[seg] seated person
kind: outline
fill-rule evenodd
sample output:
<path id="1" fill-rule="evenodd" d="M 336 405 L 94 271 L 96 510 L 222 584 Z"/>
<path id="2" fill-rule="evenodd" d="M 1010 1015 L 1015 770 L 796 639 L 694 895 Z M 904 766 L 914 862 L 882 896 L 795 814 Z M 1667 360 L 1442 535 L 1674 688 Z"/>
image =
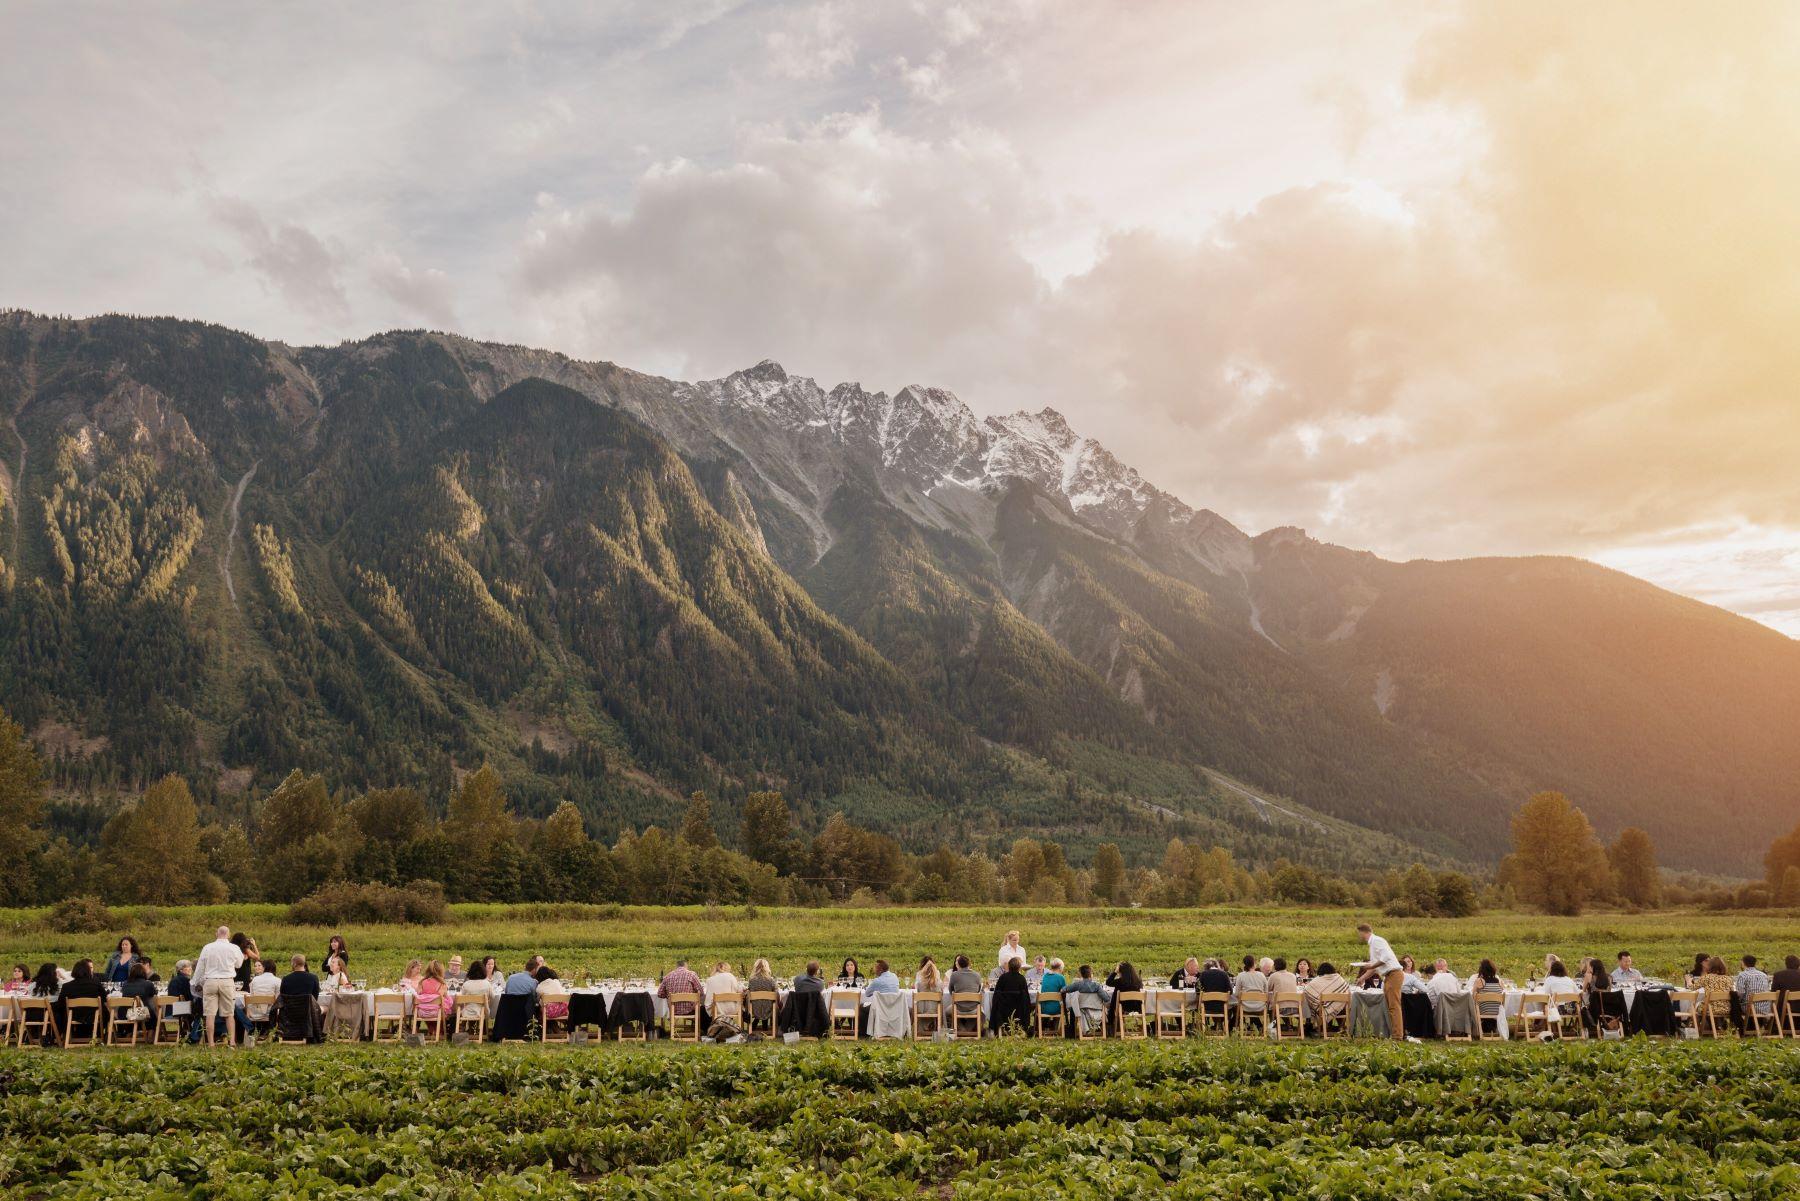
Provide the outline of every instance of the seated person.
<path id="1" fill-rule="evenodd" d="M 900 990 L 898 978 L 885 959 L 877 959 L 875 964 L 876 976 L 870 980 L 862 991 L 862 995 L 865 1002 L 877 994 L 899 994 Z"/>
<path id="2" fill-rule="evenodd" d="M 540 963 L 536 973 L 536 989 L 540 1002 L 542 1019 L 546 1021 L 565 1021 L 570 1013 L 566 987 L 562 983 L 557 973 L 546 963 Z"/>
<path id="3" fill-rule="evenodd" d="M 1299 982 L 1296 974 L 1288 970 L 1285 959 L 1277 956 L 1271 963 L 1272 968 L 1267 977 L 1268 990 L 1272 997 L 1279 993 L 1294 993 L 1299 991 Z"/>
<path id="4" fill-rule="evenodd" d="M 1315 1004 L 1323 997 L 1339 994 L 1348 994 L 1351 990 L 1351 983 L 1342 976 L 1330 961 L 1320 963 L 1318 972 L 1303 988 L 1303 994 L 1312 1000 Z"/>
<path id="5" fill-rule="evenodd" d="M 750 976 L 744 986 L 744 993 L 749 994 L 763 992 L 776 993 L 776 1000 L 749 1001 L 747 994 L 746 1001 L 750 1008 L 749 1017 L 760 1023 L 766 1023 L 773 1027 L 778 1026 L 781 1007 L 778 985 L 772 974 L 772 969 L 767 959 L 759 957 L 752 966 Z"/>
<path id="6" fill-rule="evenodd" d="M 944 982 L 933 957 L 928 954 L 921 959 L 915 980 L 916 992 L 923 995 L 941 994 L 944 990 Z"/>
<path id="7" fill-rule="evenodd" d="M 1733 981 L 1732 1013 L 1740 1033 L 1746 1029 L 1749 1017 L 1748 1012 L 1749 996 L 1754 993 L 1771 991 L 1771 980 L 1767 973 L 1758 967 L 1756 956 L 1747 954 L 1741 957 L 1741 969 Z M 1773 1012 L 1773 1005 L 1767 1001 L 1758 1005 L 1758 1013 L 1762 1016 L 1767 1016 Z"/>
<path id="8" fill-rule="evenodd" d="M 146 1033 L 153 1029 L 157 1019 L 156 1006 L 157 986 L 151 979 L 150 965 L 141 957 L 129 968 L 129 977 L 119 988 L 120 995 L 133 998 L 148 1011 L 147 1016 L 139 1020 L 136 1024 L 140 1033 Z"/>
<path id="9" fill-rule="evenodd" d="M 325 975 L 321 981 L 321 989 L 325 992 L 350 991 L 353 985 L 347 976 L 344 962 L 337 956 L 330 956 L 327 961 Z"/>
<path id="10" fill-rule="evenodd" d="M 1433 963 L 1431 975 L 1425 980 L 1426 990 L 1438 997 L 1460 996 L 1463 992 L 1462 982 L 1456 977 L 1446 959 L 1441 957 Z"/>
<path id="11" fill-rule="evenodd" d="M 1770 986 L 1773 991 L 1790 994 L 1794 999 L 1800 999 L 1800 955 L 1787 955 L 1783 969 L 1776 970 L 1771 979 Z"/>
<path id="12" fill-rule="evenodd" d="M 816 960 L 811 960 L 807 964 L 803 975 L 794 979 L 792 991 L 798 993 L 822 993 L 826 986 L 822 974 L 822 965 Z"/>
<path id="13" fill-rule="evenodd" d="M 533 955 L 526 962 L 523 968 L 507 977 L 502 990 L 504 995 L 515 996 L 536 996 L 538 989 L 537 969 L 544 964 L 540 955 Z M 698 978 L 691 972 L 686 972 L 687 977 L 693 979 L 695 986 L 691 991 L 698 992 Z M 680 969 L 684 971 L 686 967 L 685 960 L 679 962 Z"/>
<path id="14" fill-rule="evenodd" d="M 283 1010 L 279 1023 L 283 1037 L 292 1037 L 292 1033 L 303 1033 L 308 1042 L 319 1042 L 323 1034 L 319 1000 L 322 990 L 320 978 L 308 969 L 308 961 L 306 955 L 296 954 L 290 959 L 290 972 L 281 978 L 279 986 L 280 1004 Z"/>
<path id="15" fill-rule="evenodd" d="M 1040 955 L 1035 958 L 1032 968 L 1025 973 L 1029 987 L 1033 989 L 1041 988 L 1041 982 L 1048 970 L 1046 956 Z"/>
<path id="16" fill-rule="evenodd" d="M 1040 979 L 1039 986 L 1040 998 L 1043 993 L 1055 993 L 1060 994 L 1066 989 L 1068 982 L 1064 972 L 1064 963 L 1059 957 L 1050 961 L 1046 971 Z M 1039 1007 L 1043 1013 L 1050 1016 L 1061 1015 L 1060 997 L 1058 1001 L 1043 1001 Z"/>
<path id="17" fill-rule="evenodd" d="M 957 955 L 953 969 L 946 980 L 946 991 L 951 994 L 981 994 L 984 990 L 984 983 L 979 973 L 972 969 L 968 955 Z M 980 1007 L 978 1001 L 966 1001 L 958 1003 L 958 1012 L 967 1013 L 978 1012 Z"/>
<path id="18" fill-rule="evenodd" d="M 857 961 L 854 957 L 845 957 L 835 984 L 836 987 L 861 989 L 866 983 L 865 978 L 861 975 Z"/>
<path id="19" fill-rule="evenodd" d="M 411 959 L 408 964 L 404 974 L 396 985 L 397 990 L 406 993 L 416 993 L 424 975 L 424 963 L 418 959 Z"/>
<path id="20" fill-rule="evenodd" d="M 1564 964 L 1559 959 L 1550 966 L 1541 989 L 1550 999 L 1557 1012 L 1551 1015 L 1553 1022 L 1563 1011 L 1563 1005 L 1572 1004 L 1578 1010 L 1583 990 L 1579 982 L 1570 977 Z"/>
<path id="21" fill-rule="evenodd" d="M 1196 983 L 1197 990 L 1201 993 L 1220 993 L 1229 994 L 1232 990 L 1232 977 L 1224 968 L 1223 962 L 1216 958 L 1208 958 L 1200 970 Z M 1226 1003 L 1217 1001 L 1209 1003 L 1214 1011 L 1219 1011 Z"/>
<path id="22" fill-rule="evenodd" d="M 440 961 L 434 959 L 427 964 L 417 986 L 413 1012 L 415 1017 L 429 1022 L 438 1021 L 448 1017 L 448 989 L 444 966 Z"/>
<path id="23" fill-rule="evenodd" d="M 460 991 L 460 987 L 469 977 L 462 957 L 458 954 L 453 954 L 444 968 L 443 980 L 447 991 L 454 992 Z"/>
<path id="24" fill-rule="evenodd" d="M 1507 984 L 1499 975 L 1493 960 L 1484 958 L 1480 961 L 1477 970 L 1467 983 L 1467 991 L 1475 992 L 1485 989 L 1503 989 Z"/>
<path id="25" fill-rule="evenodd" d="M 1131 961 L 1120 961 L 1109 975 L 1105 983 L 1112 993 L 1109 1009 L 1109 1018 L 1115 1033 L 1122 1028 L 1121 1018 L 1126 1014 L 1142 1015 L 1144 1011 L 1142 999 L 1123 1000 L 1121 994 L 1143 992 L 1142 978 Z"/>
<path id="26" fill-rule="evenodd" d="M 1265 1001 L 1254 999 L 1247 1001 L 1243 999 L 1246 993 L 1262 992 L 1266 994 L 1268 987 L 1268 977 L 1253 956 L 1245 955 L 1243 962 L 1243 968 L 1234 979 L 1231 991 L 1241 1020 L 1242 1014 L 1263 1012 Z M 1273 962 L 1265 960 L 1271 968 Z"/>
<path id="27" fill-rule="evenodd" d="M 996 980 L 990 1004 L 990 1030 L 998 1035 L 1015 1025 L 1029 1034 L 1030 991 L 1021 960 L 1014 958 Z"/>
<path id="28" fill-rule="evenodd" d="M 72 999 L 104 998 L 106 992 L 104 982 L 95 970 L 91 959 L 82 959 L 73 966 L 70 979 L 62 984 L 51 1009 L 58 1031 L 69 1031 L 68 1023 L 73 1020 L 78 1024 L 71 1033 L 78 1037 L 99 1036 L 99 1019 L 96 1011 L 79 1011 L 77 1016 L 72 1017 L 65 1004 Z"/>
<path id="29" fill-rule="evenodd" d="M 1620 951 L 1617 957 L 1617 965 L 1611 974 L 1612 985 L 1616 988 L 1641 986 L 1645 981 L 1642 972 L 1635 968 L 1632 954 L 1627 951 Z"/>
<path id="30" fill-rule="evenodd" d="M 1314 971 L 1311 961 L 1305 957 L 1300 957 L 1295 961 L 1294 970 L 1297 979 L 1302 987 L 1312 978 Z"/>
<path id="31" fill-rule="evenodd" d="M 1733 977 L 1727 975 L 1726 965 L 1721 957 L 1711 955 L 1706 962 L 1706 971 L 1696 980 L 1696 986 L 1704 991 L 1696 1016 L 1703 1012 L 1711 1016 L 1714 1028 L 1722 1026 L 1730 1019 L 1735 995 Z"/>
<path id="32" fill-rule="evenodd" d="M 665 975 L 659 985 L 656 996 L 667 1000 L 678 994 L 703 994 L 704 988 L 701 979 L 687 966 L 687 960 L 678 959 L 676 967 Z M 696 1007 L 694 1001 L 684 1001 L 677 1003 L 671 1001 L 670 1010 L 671 1015 L 689 1016 L 695 1012 Z M 702 1026 L 704 1021 L 702 1010 Z"/>
<path id="33" fill-rule="evenodd" d="M 1202 967 L 1198 957 L 1190 956 L 1184 962 L 1169 978 L 1169 987 L 1179 990 L 1197 988 Z"/>
<path id="34" fill-rule="evenodd" d="M 1424 980 L 1418 972 L 1414 958 L 1410 955 L 1400 956 L 1400 963 L 1403 971 L 1402 992 L 1427 992 Z"/>
<path id="35" fill-rule="evenodd" d="M 257 997 L 268 997 L 278 995 L 279 991 L 280 977 L 275 973 L 276 965 L 274 960 L 265 958 L 258 961 L 256 974 L 252 977 L 246 990 L 249 995 Z"/>
<path id="36" fill-rule="evenodd" d="M 714 971 L 703 983 L 704 1005 L 713 1022 L 727 1022 L 735 1025 L 741 1023 L 741 1009 L 738 1003 L 727 1002 L 722 1012 L 716 1000 L 719 995 L 732 993 L 741 994 L 744 990 L 742 984 L 725 961 L 716 962 Z"/>
<path id="37" fill-rule="evenodd" d="M 486 962 L 475 962 L 468 970 L 466 976 L 456 990 L 460 996 L 484 996 L 493 994 L 496 982 L 488 978 Z"/>
<path id="38" fill-rule="evenodd" d="M 259 1034 L 265 1033 L 273 1026 L 275 1019 L 275 998 L 279 995 L 280 977 L 275 974 L 275 962 L 271 959 L 261 959 L 256 962 L 256 971 L 249 981 L 245 1001 L 246 1018 Z"/>

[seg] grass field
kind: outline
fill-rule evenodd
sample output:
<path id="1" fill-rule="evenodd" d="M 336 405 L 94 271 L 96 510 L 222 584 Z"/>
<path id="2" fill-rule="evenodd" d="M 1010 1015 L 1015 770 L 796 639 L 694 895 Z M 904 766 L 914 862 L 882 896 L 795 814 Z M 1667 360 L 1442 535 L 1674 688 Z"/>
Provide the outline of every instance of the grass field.
<path id="1" fill-rule="evenodd" d="M 1780 1198 L 1800 1195 L 1800 1043 L 1522 1045 L 1250 1044 L 1189 1041 L 1178 1043 L 652 1047 L 259 1048 L 251 1051 L 0 1052 L 0 1188 L 15 1196 L 260 1198 L 272 1195 L 690 1198 L 737 1194 L 791 1197 L 1083 1197 Z"/>
<path id="2" fill-rule="evenodd" d="M 458 905 L 449 924 L 426 927 L 344 927 L 352 952 L 352 975 L 380 981 L 396 978 L 409 958 L 493 953 L 508 967 L 539 951 L 565 976 L 588 970 L 596 977 L 660 973 L 682 955 L 697 965 L 722 958 L 740 966 L 763 954 L 785 975 L 816 956 L 834 970 L 844 955 L 856 955 L 865 969 L 880 955 L 909 972 L 928 951 L 944 966 L 960 950 L 986 968 L 1007 929 L 1021 929 L 1027 949 L 1101 967 L 1128 958 L 1145 971 L 1167 974 L 1188 954 L 1305 956 L 1344 965 L 1361 955 L 1353 926 L 1365 915 L 1349 910 L 1202 909 L 1142 910 L 896 908 L 775 910 Z M 1646 972 L 1677 976 L 1700 950 L 1734 959 L 1747 951 L 1771 962 L 1800 951 L 1800 924 L 1793 913 L 1663 913 L 1552 918 L 1539 915 L 1487 913 L 1464 919 L 1374 920 L 1401 954 L 1411 953 L 1422 962 L 1443 954 L 1465 976 L 1484 955 L 1495 959 L 1503 973 L 1522 977 L 1551 950 L 1573 963 L 1576 956 L 1631 949 Z M 255 935 L 264 954 L 281 960 L 298 951 L 318 961 L 331 930 L 290 925 L 281 906 L 242 905 L 122 912 L 127 918 L 115 932 L 75 935 L 45 929 L 42 910 L 0 910 L 0 955 L 5 963 L 69 962 L 83 955 L 102 961 L 120 933 L 135 934 L 166 977 L 176 959 L 194 956 L 221 921 Z"/>

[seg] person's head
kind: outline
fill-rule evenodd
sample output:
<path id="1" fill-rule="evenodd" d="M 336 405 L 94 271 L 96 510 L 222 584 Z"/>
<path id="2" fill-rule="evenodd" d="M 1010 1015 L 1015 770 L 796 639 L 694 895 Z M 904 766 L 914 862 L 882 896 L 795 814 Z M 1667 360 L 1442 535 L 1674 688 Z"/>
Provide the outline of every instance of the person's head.
<path id="1" fill-rule="evenodd" d="M 1247 972 L 1255 969 L 1255 957 L 1250 954 L 1245 954 L 1242 960 L 1242 970 Z"/>
<path id="2" fill-rule="evenodd" d="M 1704 973 L 1708 956 L 1703 952 L 1695 954 L 1693 964 L 1690 970 L 1690 974 L 1697 976 Z"/>
<path id="3" fill-rule="evenodd" d="M 273 958 L 263 958 L 260 964 L 261 970 L 263 973 L 272 975 L 276 973 L 278 965 Z"/>
<path id="4" fill-rule="evenodd" d="M 1065 969 L 1064 961 L 1059 958 L 1050 959 L 1049 966 L 1050 971 L 1061 974 Z"/>
<path id="5" fill-rule="evenodd" d="M 1007 945 L 1012 946 L 1018 946 L 1021 935 L 1020 931 L 1015 929 L 1007 932 L 1005 937 Z"/>
<path id="6" fill-rule="evenodd" d="M 1416 962 L 1410 954 L 1401 956 L 1399 961 L 1403 969 L 1408 972 L 1416 972 Z"/>
<path id="7" fill-rule="evenodd" d="M 1272 959 L 1265 957 L 1259 961 L 1258 970 L 1266 975 L 1274 969 L 1274 963 Z"/>
<path id="8" fill-rule="evenodd" d="M 724 961 L 717 961 L 713 970 L 714 974 L 728 974 L 730 971 L 730 965 Z"/>
<path id="9" fill-rule="evenodd" d="M 1295 962 L 1294 969 L 1297 975 L 1310 975 L 1313 968 L 1311 961 L 1305 957 L 1300 957 Z"/>
<path id="10" fill-rule="evenodd" d="M 1272 965 L 1274 970 L 1279 971 L 1285 971 L 1287 968 L 1287 963 L 1284 957 L 1277 956 L 1273 958 Z"/>
<path id="11" fill-rule="evenodd" d="M 539 967 L 543 966 L 547 961 L 541 953 L 532 955 L 527 963 L 527 970 L 535 971 Z M 679 966 L 683 967 L 687 967 L 687 961 L 683 959 L 679 961 Z"/>
<path id="12" fill-rule="evenodd" d="M 766 978 L 771 977 L 772 973 L 769 962 L 766 958 L 760 957 L 753 964 L 751 972 L 752 977 Z"/>
<path id="13" fill-rule="evenodd" d="M 343 961 L 341 957 L 337 955 L 329 955 L 326 964 L 327 972 L 334 975 L 343 972 Z"/>
<path id="14" fill-rule="evenodd" d="M 140 952 L 137 942 L 134 937 L 127 935 L 121 937 L 116 949 L 120 959 L 127 959 L 137 957 Z"/>
<path id="15" fill-rule="evenodd" d="M 1135 991 L 1140 987 L 1141 981 L 1136 968 L 1130 961 L 1121 961 L 1118 966 L 1117 975 L 1121 988 L 1125 991 Z"/>
<path id="16" fill-rule="evenodd" d="M 1434 973 L 1445 972 L 1449 972 L 1449 965 L 1447 959 L 1440 957 L 1434 961 L 1433 966 Z"/>
<path id="17" fill-rule="evenodd" d="M 1477 973 L 1482 980 L 1492 981 L 1497 979 L 1497 969 L 1491 959 L 1484 958 L 1480 962 Z"/>
<path id="18" fill-rule="evenodd" d="M 8 982 L 15 984 L 29 982 L 31 975 L 28 966 L 22 963 L 16 963 L 11 971 Z"/>
<path id="19" fill-rule="evenodd" d="M 231 931 L 229 927 L 224 924 L 216 928 L 215 935 L 216 940 L 223 941 L 231 941 Z"/>
<path id="20" fill-rule="evenodd" d="M 192 962 L 186 959 L 182 959 L 177 961 L 175 968 L 176 975 L 186 976 L 191 974 L 192 966 Z"/>
<path id="21" fill-rule="evenodd" d="M 1757 967 L 1757 958 L 1752 954 L 1744 954 L 1741 961 L 1744 968 L 1748 969 Z"/>
<path id="22" fill-rule="evenodd" d="M 1633 955 L 1628 951 L 1620 951 L 1617 956 L 1617 963 L 1620 968 L 1628 970 L 1633 967 Z"/>
<path id="23" fill-rule="evenodd" d="M 1707 974 L 1720 975 L 1726 974 L 1726 965 L 1721 957 L 1714 955 L 1707 959 Z"/>
<path id="24" fill-rule="evenodd" d="M 75 981 L 84 981 L 91 980 L 94 974 L 92 960 L 84 958 L 76 962 L 71 969 L 71 978 Z"/>
<path id="25" fill-rule="evenodd" d="M 1544 962 L 1544 969 L 1547 975 L 1550 973 L 1550 969 L 1554 966 L 1563 963 L 1559 956 L 1552 952 L 1546 954 Z"/>
<path id="26" fill-rule="evenodd" d="M 488 978 L 487 967 L 488 960 L 476 960 L 468 970 L 467 979 L 471 981 L 484 980 Z"/>
<path id="27" fill-rule="evenodd" d="M 1197 957 L 1191 956 L 1185 960 L 1184 967 L 1189 974 L 1193 974 L 1200 970 L 1200 966 Z"/>
<path id="28" fill-rule="evenodd" d="M 927 954 L 922 957 L 918 966 L 920 970 L 924 970 L 928 968 L 935 970 L 936 966 L 933 956 Z"/>
<path id="29" fill-rule="evenodd" d="M 229 941 L 242 952 L 248 954 L 251 947 L 251 941 L 245 933 L 239 932 L 230 937 Z"/>
<path id="30" fill-rule="evenodd" d="M 1008 972 L 1016 973 L 1021 971 L 1023 964 L 1022 958 L 1015 956 L 1009 959 L 1007 969 Z"/>
<path id="31" fill-rule="evenodd" d="M 1041 970 L 1047 968 L 1047 957 L 1041 954 L 1034 958 L 1034 966 Z"/>
<path id="32" fill-rule="evenodd" d="M 1083 964 L 1078 969 L 1078 974 L 1081 979 L 1086 980 L 1092 979 L 1092 970 L 1091 965 Z"/>
<path id="33" fill-rule="evenodd" d="M 41 965 L 33 980 L 33 992 L 38 995 L 52 995 L 56 992 L 59 985 L 59 978 L 57 965 L 53 962 L 47 962 Z"/>
<path id="34" fill-rule="evenodd" d="M 840 975 L 845 978 L 851 978 L 855 976 L 859 973 L 859 965 L 854 957 L 846 957 L 841 964 Z"/>
<path id="35" fill-rule="evenodd" d="M 1785 967 L 1789 970 L 1800 970 L 1800 955 L 1795 955 L 1791 954 L 1785 957 Z"/>
<path id="36" fill-rule="evenodd" d="M 557 973 L 547 964 L 540 964 L 535 974 L 537 980 L 541 982 L 551 980 L 558 979 Z"/>
<path id="37" fill-rule="evenodd" d="M 341 934 L 333 934 L 328 941 L 328 951 L 333 954 L 343 953 L 347 953 L 347 944 L 344 938 Z"/>
<path id="38" fill-rule="evenodd" d="M 1560 959 L 1551 964 L 1547 974 L 1552 977 L 1566 978 L 1568 973 L 1566 967 Z"/>
<path id="39" fill-rule="evenodd" d="M 416 958 L 409 961 L 404 974 L 404 979 L 414 980 L 419 979 L 422 974 L 424 966 L 422 961 Z"/>
<path id="40" fill-rule="evenodd" d="M 445 969 L 443 963 L 433 958 L 425 968 L 425 979 L 430 979 L 442 982 L 445 978 Z"/>
<path id="41" fill-rule="evenodd" d="M 967 970 L 970 966 L 970 960 L 966 954 L 959 954 L 955 959 L 955 968 L 959 970 Z"/>
<path id="42" fill-rule="evenodd" d="M 480 966 L 482 970 L 482 978 L 492 978 L 498 967 L 497 957 L 490 955 L 486 955 L 481 961 Z"/>
<path id="43" fill-rule="evenodd" d="M 129 979 L 136 980 L 148 980 L 150 975 L 150 970 L 147 965 L 140 961 L 133 964 L 129 972 Z"/>
<path id="44" fill-rule="evenodd" d="M 464 972 L 464 962 L 460 954 L 453 954 L 448 962 L 446 966 L 446 975 L 453 975 L 462 974 L 466 976 Z"/>
<path id="45" fill-rule="evenodd" d="M 822 974 L 822 967 L 820 962 L 815 959 L 808 962 L 806 966 L 806 975 L 810 977 L 817 978 Z"/>
<path id="46" fill-rule="evenodd" d="M 889 971 L 889 965 L 887 960 L 878 958 L 875 963 L 875 971 L 878 976 L 885 974 Z"/>
<path id="47" fill-rule="evenodd" d="M 1333 964 L 1326 960 L 1319 965 L 1319 974 L 1322 976 L 1330 976 L 1336 974 L 1336 970 Z"/>
<path id="48" fill-rule="evenodd" d="M 307 958 L 304 954 L 296 954 L 291 957 L 290 964 L 291 971 L 298 972 L 306 971 L 308 963 Z"/>
<path id="49" fill-rule="evenodd" d="M 1362 941 L 1367 942 L 1373 934 L 1372 927 L 1366 923 L 1362 923 L 1357 926 L 1357 932 Z"/>

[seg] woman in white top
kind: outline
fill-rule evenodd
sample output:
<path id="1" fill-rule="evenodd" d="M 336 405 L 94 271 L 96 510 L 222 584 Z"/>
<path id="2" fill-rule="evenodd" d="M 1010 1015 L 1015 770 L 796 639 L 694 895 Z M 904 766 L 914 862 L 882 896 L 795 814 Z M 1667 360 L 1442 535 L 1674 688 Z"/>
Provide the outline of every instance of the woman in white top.
<path id="1" fill-rule="evenodd" d="M 715 965 L 715 971 L 703 983 L 704 1004 L 714 1020 L 737 1021 L 740 1015 L 738 1003 L 726 1002 L 723 1013 L 715 1003 L 715 997 L 721 994 L 742 994 L 743 986 L 725 961 Z"/>
<path id="2" fill-rule="evenodd" d="M 416 994 L 424 974 L 424 965 L 421 960 L 413 959 L 409 963 L 404 975 L 398 982 L 396 987 L 398 991 Z"/>
<path id="3" fill-rule="evenodd" d="M 349 990 L 351 986 L 341 959 L 335 955 L 328 958 L 325 971 L 320 981 L 321 993 L 334 993 L 340 990 Z"/>
<path id="4" fill-rule="evenodd" d="M 280 977 L 275 974 L 273 961 L 265 959 L 261 961 L 258 973 L 250 979 L 247 989 L 248 993 L 255 996 L 274 996 L 280 993 Z"/>
<path id="5" fill-rule="evenodd" d="M 1017 958 L 1023 963 L 1030 963 L 1031 959 L 1020 942 L 1020 931 L 1012 930 L 1007 933 L 997 955 L 997 966 L 1004 971 L 1012 959 Z"/>

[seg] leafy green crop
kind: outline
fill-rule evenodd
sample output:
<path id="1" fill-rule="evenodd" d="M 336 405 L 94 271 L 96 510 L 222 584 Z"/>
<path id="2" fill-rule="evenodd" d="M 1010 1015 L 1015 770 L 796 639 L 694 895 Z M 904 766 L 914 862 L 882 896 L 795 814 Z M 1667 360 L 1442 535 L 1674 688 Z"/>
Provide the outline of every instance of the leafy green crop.
<path id="1" fill-rule="evenodd" d="M 0 1052 L 0 1184 L 13 1194 L 80 1197 L 317 1195 L 686 1198 L 736 1191 L 760 1196 L 1136 1197 L 1786 1197 L 1800 1189 L 1791 1149 L 1800 1139 L 1800 1044 L 1738 1042 L 1537 1046 L 1266 1045 L 1191 1041 L 1178 1044 L 829 1045 L 674 1048 L 267 1048 L 244 1052 Z"/>

